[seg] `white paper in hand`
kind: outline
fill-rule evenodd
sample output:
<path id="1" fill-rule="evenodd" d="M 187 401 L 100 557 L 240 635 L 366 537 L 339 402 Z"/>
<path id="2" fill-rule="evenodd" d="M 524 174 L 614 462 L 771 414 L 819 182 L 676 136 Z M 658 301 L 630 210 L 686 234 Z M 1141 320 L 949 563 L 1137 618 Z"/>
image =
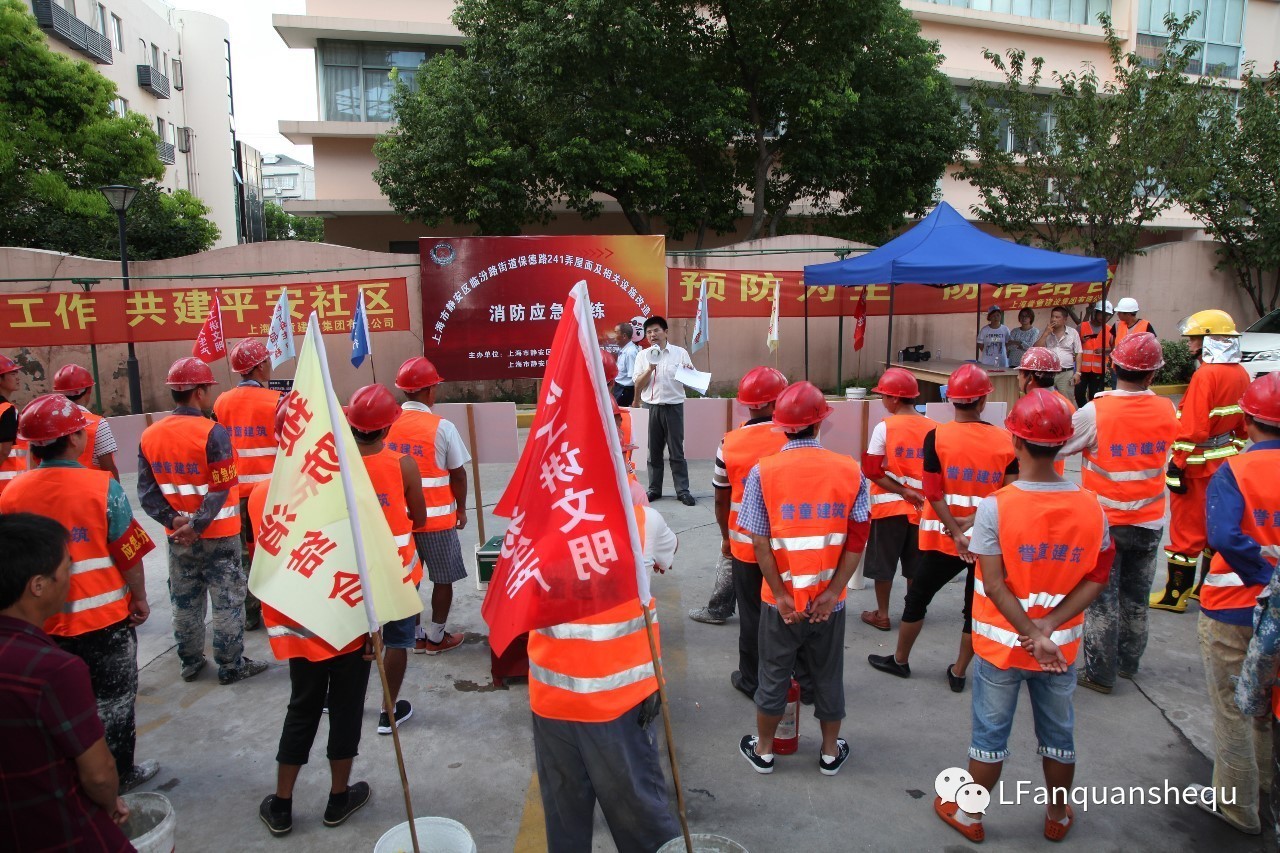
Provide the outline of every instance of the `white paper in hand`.
<path id="1" fill-rule="evenodd" d="M 674 378 L 683 385 L 703 395 L 707 393 L 712 376 L 710 372 L 702 372 L 683 366 L 677 369 Z"/>

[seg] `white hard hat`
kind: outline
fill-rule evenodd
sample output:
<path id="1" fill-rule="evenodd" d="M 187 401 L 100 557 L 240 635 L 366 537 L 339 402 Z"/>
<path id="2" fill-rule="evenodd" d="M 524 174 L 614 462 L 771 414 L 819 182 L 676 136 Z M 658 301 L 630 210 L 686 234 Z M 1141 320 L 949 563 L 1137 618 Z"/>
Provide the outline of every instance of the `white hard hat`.
<path id="1" fill-rule="evenodd" d="M 1103 300 L 1100 300 L 1092 306 L 1094 311 L 1103 311 L 1107 314 L 1113 314 L 1114 312 L 1112 303 L 1109 301 L 1105 301 L 1105 309 Z"/>
<path id="2" fill-rule="evenodd" d="M 1137 300 L 1131 297 L 1124 297 L 1116 304 L 1116 313 L 1135 313 L 1139 312 L 1140 308 Z"/>

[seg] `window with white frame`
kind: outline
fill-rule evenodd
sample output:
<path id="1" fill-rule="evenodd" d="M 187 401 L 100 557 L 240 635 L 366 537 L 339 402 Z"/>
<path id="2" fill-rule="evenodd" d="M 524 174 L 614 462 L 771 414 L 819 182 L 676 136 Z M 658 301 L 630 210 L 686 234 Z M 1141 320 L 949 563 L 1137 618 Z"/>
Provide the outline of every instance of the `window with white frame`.
<path id="1" fill-rule="evenodd" d="M 341 121 L 393 121 L 392 95 L 395 89 L 391 79 L 392 69 L 411 88 L 420 65 L 443 49 L 433 46 L 334 41 L 321 39 L 318 45 L 319 62 L 321 67 L 322 119 Z"/>
<path id="2" fill-rule="evenodd" d="M 123 53 L 125 49 L 123 32 L 122 19 L 118 16 L 112 13 L 111 18 L 111 24 L 112 28 L 111 37 L 116 51 Z"/>
<path id="3" fill-rule="evenodd" d="M 97 31 L 106 38 L 109 34 L 107 27 L 107 13 L 104 5 L 99 2 L 96 6 L 94 14 L 94 26 Z"/>
<path id="4" fill-rule="evenodd" d="M 118 97 L 112 100 L 111 106 L 112 112 L 119 117 L 123 117 L 127 114 L 129 106 L 127 100 L 123 98 Z"/>
<path id="5" fill-rule="evenodd" d="M 1169 35 L 1164 20 L 1169 13 L 1181 19 L 1192 12 L 1199 14 L 1184 37 L 1186 41 L 1197 46 L 1197 53 L 1187 69 L 1187 73 L 1232 78 L 1239 78 L 1242 50 L 1246 0 L 1140 0 L 1137 27 L 1137 51 L 1147 63 L 1154 64 L 1167 44 Z"/>

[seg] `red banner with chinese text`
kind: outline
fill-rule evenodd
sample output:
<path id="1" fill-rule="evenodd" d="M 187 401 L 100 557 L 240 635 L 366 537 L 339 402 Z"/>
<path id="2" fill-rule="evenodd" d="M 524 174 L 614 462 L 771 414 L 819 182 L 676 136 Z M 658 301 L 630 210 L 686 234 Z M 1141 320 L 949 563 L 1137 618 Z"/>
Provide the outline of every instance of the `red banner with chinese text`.
<path id="1" fill-rule="evenodd" d="M 710 313 L 716 317 L 770 317 L 771 297 L 776 283 L 781 283 L 781 317 L 801 317 L 806 314 L 802 271 L 721 270 L 688 268 L 669 268 L 668 273 L 667 317 L 683 319 L 696 317 L 700 283 L 706 278 Z M 1056 305 L 1073 305 L 1094 302 L 1102 297 L 1103 283 L 1064 283 L 1060 284 L 981 285 L 981 308 L 996 304 L 1009 313 L 1025 308 L 1046 308 Z M 895 315 L 973 313 L 979 310 L 979 284 L 961 284 L 941 287 L 906 284 L 897 286 L 894 307 Z M 851 315 L 863 291 L 867 293 L 867 316 L 887 316 L 889 303 L 889 285 L 849 287 L 828 286 L 809 288 L 809 317 Z"/>
<path id="2" fill-rule="evenodd" d="M 636 568 L 643 563 L 613 422 L 591 320 L 587 287 L 578 284 L 565 302 L 563 318 L 557 325 L 542 394 L 523 455 L 494 513 L 511 519 L 481 612 L 490 629 L 489 643 L 499 656 L 516 636 L 527 631 L 581 619 L 616 606 L 640 594 Z"/>
<path id="3" fill-rule="evenodd" d="M 579 280 L 587 280 L 593 301 L 590 312 L 597 339 L 604 342 L 619 322 L 634 321 L 640 326 L 648 315 L 666 313 L 665 241 L 661 236 L 604 235 L 596 236 L 564 236 L 425 238 L 421 240 L 424 352 L 447 379 L 476 380 L 543 376 L 556 326 L 563 313 L 565 293 Z"/>
<path id="4" fill-rule="evenodd" d="M 308 313 L 316 311 L 323 333 L 349 333 L 359 290 L 365 289 L 370 332 L 407 331 L 411 328 L 406 281 L 402 278 L 241 286 L 205 285 L 167 289 L 97 290 L 89 292 L 17 293 L 0 294 L 0 347 L 70 345 L 195 340 L 209 314 L 216 289 L 219 293 L 225 339 L 265 336 L 269 330 L 272 312 L 283 290 L 288 292 L 295 333 L 305 333 Z"/>

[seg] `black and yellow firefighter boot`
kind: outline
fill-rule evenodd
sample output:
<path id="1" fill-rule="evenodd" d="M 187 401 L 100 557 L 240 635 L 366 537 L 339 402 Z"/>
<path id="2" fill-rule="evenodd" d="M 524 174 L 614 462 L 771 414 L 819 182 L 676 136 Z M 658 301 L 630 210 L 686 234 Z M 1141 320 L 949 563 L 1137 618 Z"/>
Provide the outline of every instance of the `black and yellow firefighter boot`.
<path id="1" fill-rule="evenodd" d="M 1161 593 L 1151 593 L 1149 601 L 1150 608 L 1178 613 L 1185 612 L 1188 602 L 1188 595 L 1195 578 L 1195 568 L 1175 564 L 1171 561 L 1168 567 L 1168 579 L 1165 590 Z"/>
<path id="2" fill-rule="evenodd" d="M 1199 563 L 1199 569 L 1198 580 L 1194 587 L 1187 596 L 1188 600 L 1200 601 L 1200 594 L 1206 578 L 1209 573 L 1214 552 L 1210 549 L 1206 549 Z"/>

